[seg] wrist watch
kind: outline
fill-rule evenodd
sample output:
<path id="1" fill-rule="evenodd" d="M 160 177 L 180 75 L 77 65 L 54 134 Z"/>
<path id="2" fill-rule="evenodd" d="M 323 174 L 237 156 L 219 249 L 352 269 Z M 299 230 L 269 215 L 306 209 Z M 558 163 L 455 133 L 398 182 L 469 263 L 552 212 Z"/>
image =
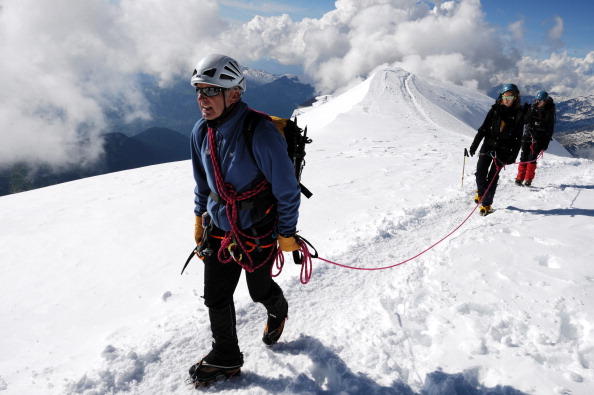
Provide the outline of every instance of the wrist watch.
<path id="1" fill-rule="evenodd" d="M 294 234 L 278 234 L 282 237 L 285 238 L 289 238 L 294 236 Z"/>

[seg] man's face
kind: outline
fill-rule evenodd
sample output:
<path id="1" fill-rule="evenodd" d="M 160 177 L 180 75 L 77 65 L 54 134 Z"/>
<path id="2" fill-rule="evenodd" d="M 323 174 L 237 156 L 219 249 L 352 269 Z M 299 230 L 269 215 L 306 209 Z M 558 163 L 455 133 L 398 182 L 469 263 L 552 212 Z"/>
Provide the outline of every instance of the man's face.
<path id="1" fill-rule="evenodd" d="M 214 120 L 221 116 L 225 109 L 225 105 L 228 107 L 239 100 L 240 96 L 240 91 L 236 90 L 232 90 L 215 87 L 207 84 L 197 84 L 197 88 L 212 88 L 210 94 L 217 94 L 214 96 L 207 96 L 207 92 L 199 92 L 197 98 L 197 99 L 202 116 L 205 120 Z"/>

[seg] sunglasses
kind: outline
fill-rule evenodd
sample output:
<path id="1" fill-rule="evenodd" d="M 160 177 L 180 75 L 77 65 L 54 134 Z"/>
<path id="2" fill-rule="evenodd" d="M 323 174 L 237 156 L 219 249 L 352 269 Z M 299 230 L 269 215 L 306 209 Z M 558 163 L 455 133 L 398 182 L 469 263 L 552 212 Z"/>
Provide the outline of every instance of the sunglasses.
<path id="1" fill-rule="evenodd" d="M 219 87 L 206 87 L 204 88 L 196 87 L 196 91 L 197 95 L 201 95 L 207 97 L 215 97 L 217 96 L 226 89 Z"/>
<path id="2" fill-rule="evenodd" d="M 517 97 L 515 96 L 502 96 L 502 99 L 505 100 L 513 100 Z"/>

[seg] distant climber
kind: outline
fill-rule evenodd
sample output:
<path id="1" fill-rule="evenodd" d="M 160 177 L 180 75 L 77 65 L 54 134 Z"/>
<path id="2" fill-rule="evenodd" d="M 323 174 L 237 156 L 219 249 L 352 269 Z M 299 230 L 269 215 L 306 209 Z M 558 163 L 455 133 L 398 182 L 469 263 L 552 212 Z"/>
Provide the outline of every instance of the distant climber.
<path id="1" fill-rule="evenodd" d="M 547 150 L 553 134 L 556 119 L 555 104 L 553 100 L 546 91 L 539 91 L 536 96 L 534 102 L 528 110 L 525 120 L 525 127 L 522 142 L 522 148 L 520 158 L 521 162 L 518 167 L 518 173 L 515 181 L 516 185 L 520 185 L 530 186 L 535 176 L 537 164 L 537 159 L 541 152 Z"/>
<path id="2" fill-rule="evenodd" d="M 483 123 L 479 128 L 469 150 L 470 156 L 474 155 L 479 145 L 483 141 L 478 158 L 476 174 L 477 191 L 475 202 L 481 204 L 480 214 L 484 216 L 492 212 L 492 204 L 497 187 L 500 169 L 507 164 L 514 163 L 520 150 L 524 125 L 525 109 L 521 104 L 521 98 L 519 88 L 514 84 L 505 84 L 498 98 L 489 111 Z"/>

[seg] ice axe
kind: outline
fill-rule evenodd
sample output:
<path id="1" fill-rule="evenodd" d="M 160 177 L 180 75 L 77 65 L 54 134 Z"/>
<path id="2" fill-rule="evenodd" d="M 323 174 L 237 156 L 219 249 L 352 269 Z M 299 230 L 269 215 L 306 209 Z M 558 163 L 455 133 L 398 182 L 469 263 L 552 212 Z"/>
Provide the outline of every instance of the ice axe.
<path id="1" fill-rule="evenodd" d="M 462 182 L 461 186 L 463 187 L 464 181 L 465 170 L 465 166 L 466 158 L 469 157 L 469 154 L 467 149 L 465 147 L 464 152 L 463 168 L 462 173 Z"/>

